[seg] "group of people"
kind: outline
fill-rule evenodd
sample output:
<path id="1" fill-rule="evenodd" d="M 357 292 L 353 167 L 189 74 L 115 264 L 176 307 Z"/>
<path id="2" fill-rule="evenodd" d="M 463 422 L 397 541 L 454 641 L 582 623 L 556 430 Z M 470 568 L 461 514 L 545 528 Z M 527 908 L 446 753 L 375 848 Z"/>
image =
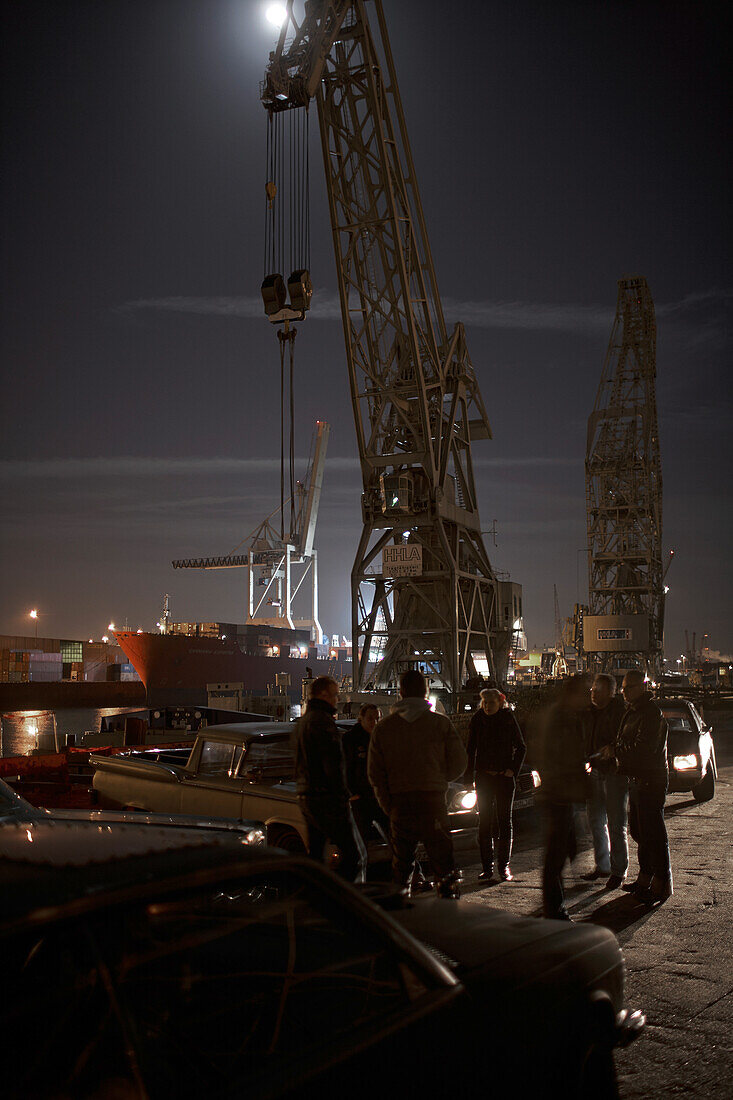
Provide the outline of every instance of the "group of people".
<path id="1" fill-rule="evenodd" d="M 566 861 L 574 857 L 576 849 L 576 824 L 579 810 L 585 807 L 593 841 L 595 868 L 585 876 L 586 880 L 606 879 L 605 888 L 630 890 L 639 900 L 649 903 L 665 901 L 673 892 L 669 845 L 663 813 L 668 783 L 667 722 L 648 691 L 642 671 L 634 669 L 625 674 L 621 690 L 623 701 L 617 697 L 615 678 L 604 673 L 596 676 L 589 691 L 588 679 L 580 674 L 564 682 L 560 699 L 550 708 L 542 731 L 539 758 L 546 823 L 546 845 L 543 872 L 543 905 L 545 916 L 568 920 L 561 874 Z M 629 862 L 628 831 L 638 846 L 639 873 L 634 883 L 625 883 Z"/>
<path id="2" fill-rule="evenodd" d="M 338 873 L 352 881 L 364 881 L 367 839 L 374 829 L 391 847 L 393 881 L 407 889 L 415 872 L 417 846 L 422 840 L 441 896 L 457 897 L 457 872 L 446 803 L 448 783 L 459 778 L 475 786 L 479 816 L 480 880 L 511 880 L 512 812 L 516 781 L 526 753 L 524 737 L 503 693 L 493 687 L 482 690 L 480 706 L 471 719 L 467 750 L 449 718 L 430 709 L 424 675 L 412 669 L 400 677 L 399 700 L 384 719 L 374 703 L 362 705 L 357 723 L 342 735 L 335 721 L 339 685 L 328 676 L 312 682 L 309 703 L 295 730 L 296 779 L 299 802 L 307 826 L 309 855 L 322 861 L 327 839 L 339 850 Z M 663 810 L 668 782 L 666 720 L 646 689 L 643 673 L 634 669 L 625 675 L 620 699 L 612 675 L 598 674 L 590 687 L 586 676 L 573 676 L 563 683 L 559 700 L 549 709 L 536 750 L 547 835 L 542 879 L 544 916 L 568 920 L 561 871 L 577 850 L 576 825 L 579 814 L 586 810 L 593 841 L 595 868 L 585 879 L 603 879 L 607 890 L 624 888 L 648 903 L 662 901 L 672 894 L 672 874 Z M 638 845 L 639 875 L 633 883 L 625 883 L 629 861 L 627 830 Z"/>
<path id="3" fill-rule="evenodd" d="M 398 701 L 383 719 L 374 703 L 362 706 L 357 723 L 342 736 L 335 721 L 339 685 L 329 677 L 318 677 L 311 685 L 306 712 L 297 725 L 295 737 L 295 765 L 298 800 L 307 826 L 309 855 L 321 861 L 327 838 L 339 851 L 338 873 L 352 881 L 363 881 L 366 864 L 366 840 L 373 827 L 380 831 L 391 847 L 393 880 L 406 889 L 414 872 L 417 847 L 422 840 L 435 874 L 438 891 L 442 896 L 455 896 L 458 878 L 446 804 L 447 785 L 464 774 L 468 756 L 458 734 L 447 716 L 433 712 L 426 697 L 427 685 L 423 674 L 411 669 L 400 678 Z"/>

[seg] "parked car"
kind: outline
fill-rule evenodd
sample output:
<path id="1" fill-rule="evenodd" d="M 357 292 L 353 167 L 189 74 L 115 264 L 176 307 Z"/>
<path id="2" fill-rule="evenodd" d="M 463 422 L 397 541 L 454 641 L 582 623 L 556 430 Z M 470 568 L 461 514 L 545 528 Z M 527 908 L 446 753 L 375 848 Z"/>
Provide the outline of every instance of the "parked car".
<path id="1" fill-rule="evenodd" d="M 307 831 L 297 800 L 294 780 L 293 725 L 285 723 L 251 724 L 234 724 L 210 728 L 198 736 L 192 749 L 151 750 L 107 757 L 92 754 L 89 761 L 94 769 L 93 783 L 101 807 L 192 814 L 218 818 L 264 820 L 269 844 L 295 852 L 306 851 Z M 472 836 L 477 824 L 475 792 L 462 783 L 453 783 L 448 791 L 450 827 L 455 838 L 470 831 Z"/>
<path id="2" fill-rule="evenodd" d="M 244 846 L 233 837 L 121 824 L 113 833 L 82 823 L 40 821 L 0 827 L 0 949 L 3 961 L 0 1031 L 5 1047 L 2 1094 L 12 1100 L 44 1096 L 79 1100 L 235 1097 L 260 1100 L 333 1096 L 390 1098 L 416 1094 L 450 1096 L 468 1080 L 472 1091 L 494 1095 L 502 1088 L 538 1089 L 538 1096 L 615 1096 L 612 1050 L 636 1037 L 645 1021 L 623 1006 L 623 958 L 613 934 L 600 927 L 473 912 L 474 906 L 450 901 L 418 902 L 389 913 L 312 861 L 260 847 Z"/>
<path id="3" fill-rule="evenodd" d="M 699 802 L 708 801 L 714 797 L 717 768 L 711 727 L 707 725 L 693 703 L 683 698 L 673 698 L 660 700 L 660 706 L 668 724 L 669 792 L 691 791 L 694 799 Z"/>
<path id="4" fill-rule="evenodd" d="M 244 843 L 264 845 L 266 838 L 264 823 L 253 821 L 215 820 L 187 815 L 75 809 L 48 809 L 36 807 L 15 792 L 8 784 L 0 779 L 0 826 L 13 822 L 48 821 L 89 823 L 99 826 L 115 826 L 125 824 L 148 825 L 160 828 L 194 829 L 210 833 L 216 832 L 234 834 Z"/>

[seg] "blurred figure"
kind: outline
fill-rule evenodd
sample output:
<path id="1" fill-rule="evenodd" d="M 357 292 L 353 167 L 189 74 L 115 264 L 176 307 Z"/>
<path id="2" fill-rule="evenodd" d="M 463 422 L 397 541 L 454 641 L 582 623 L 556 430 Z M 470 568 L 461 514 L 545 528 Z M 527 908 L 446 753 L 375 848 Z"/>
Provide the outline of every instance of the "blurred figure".
<path id="1" fill-rule="evenodd" d="M 351 807 L 362 838 L 366 846 L 374 821 L 389 837 L 389 819 L 379 805 L 367 775 L 368 752 L 371 736 L 381 715 L 379 708 L 374 703 L 365 703 L 360 709 L 357 722 L 343 734 L 342 743 L 346 766 L 346 781 L 351 794 Z"/>
<path id="2" fill-rule="evenodd" d="M 459 736 L 447 717 L 433 713 L 426 697 L 426 680 L 418 670 L 407 670 L 400 678 L 400 701 L 392 707 L 390 715 L 378 722 L 371 737 L 368 758 L 368 777 L 380 806 L 389 815 L 393 862 L 393 880 L 406 888 L 413 871 L 418 842 L 423 842 L 438 880 L 438 894 L 447 897 L 458 896 L 457 884 L 459 877 L 456 867 L 446 805 L 447 784 L 465 773 L 467 756 Z"/>
<path id="3" fill-rule="evenodd" d="M 548 710 L 543 732 L 540 755 L 541 787 L 541 803 L 544 807 L 546 847 L 542 880 L 544 917 L 571 921 L 565 906 L 562 873 L 566 861 L 574 859 L 577 849 L 574 818 L 574 804 L 587 802 L 588 776 L 586 769 L 586 746 L 590 695 L 586 677 L 576 674 L 562 683 L 560 699 Z"/>
<path id="4" fill-rule="evenodd" d="M 634 668 L 624 676 L 622 691 L 627 707 L 615 742 L 614 751 L 620 773 L 630 777 L 629 787 L 630 797 L 629 822 L 630 832 L 638 847 L 639 874 L 637 880 L 628 887 L 639 899 L 651 903 L 665 901 L 673 892 L 673 886 L 668 838 L 664 818 L 664 808 L 668 783 L 667 738 L 667 723 L 659 707 L 647 691 L 643 671 Z"/>
<path id="5" fill-rule="evenodd" d="M 480 692 L 480 707 L 472 717 L 467 751 L 468 757 L 467 782 L 475 784 L 479 814 L 479 843 L 482 866 L 479 879 L 484 880 L 492 878 L 495 849 L 498 877 L 506 882 L 513 878 L 509 865 L 512 845 L 512 810 L 518 772 L 524 759 L 526 748 L 522 734 L 511 709 L 506 706 L 506 697 L 497 689 L 485 689 Z"/>
<path id="6" fill-rule="evenodd" d="M 628 868 L 628 778 L 604 766 L 605 755 L 600 755 L 607 746 L 613 746 L 624 714 L 624 700 L 618 695 L 615 677 L 604 672 L 595 676 L 591 689 L 591 722 L 588 747 L 591 766 L 589 798 L 587 804 L 588 823 L 592 834 L 595 859 L 595 870 L 582 876 L 586 881 L 605 877 L 607 890 L 617 889 L 623 884 Z"/>
<path id="7" fill-rule="evenodd" d="M 308 851 L 312 859 L 322 861 L 327 839 L 338 848 L 341 857 L 335 871 L 349 881 L 363 881 L 366 862 L 366 852 L 350 807 L 340 732 L 334 720 L 338 698 L 338 685 L 331 677 L 321 676 L 311 682 L 305 715 L 299 719 L 295 729 L 295 775 L 298 800 L 308 830 Z"/>

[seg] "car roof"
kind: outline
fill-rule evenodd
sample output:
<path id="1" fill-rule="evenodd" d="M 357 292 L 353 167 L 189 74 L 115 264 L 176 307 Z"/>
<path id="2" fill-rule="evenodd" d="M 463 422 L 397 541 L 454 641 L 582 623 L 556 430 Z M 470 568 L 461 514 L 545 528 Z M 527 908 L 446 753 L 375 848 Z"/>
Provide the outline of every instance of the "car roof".
<path id="1" fill-rule="evenodd" d="M 0 928 L 20 922 L 47 920 L 58 909 L 80 901 L 89 905 L 134 887 L 157 883 L 199 870 L 254 861 L 262 857 L 264 848 L 247 844 L 241 835 L 197 829 L 161 827 L 151 824 L 116 824 L 50 820 L 7 822 L 0 827 Z"/>
<path id="2" fill-rule="evenodd" d="M 692 701 L 684 698 L 671 698 L 659 700 L 659 706 L 662 711 L 689 711 L 690 707 L 695 705 Z"/>
<path id="3" fill-rule="evenodd" d="M 203 739 L 239 742 L 243 739 L 252 740 L 260 739 L 265 740 L 272 738 L 283 739 L 284 735 L 290 736 L 294 729 L 293 723 L 275 723 L 271 722 L 259 723 L 229 723 L 209 727 L 198 732 L 198 736 Z"/>

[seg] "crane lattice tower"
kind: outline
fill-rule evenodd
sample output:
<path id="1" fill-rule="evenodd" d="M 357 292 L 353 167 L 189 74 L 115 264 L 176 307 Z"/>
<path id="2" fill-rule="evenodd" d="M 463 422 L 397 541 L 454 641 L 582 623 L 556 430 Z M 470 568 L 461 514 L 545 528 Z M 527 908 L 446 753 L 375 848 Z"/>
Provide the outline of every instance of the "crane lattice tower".
<path id="1" fill-rule="evenodd" d="M 424 667 L 436 684 L 455 694 L 475 672 L 480 654 L 495 678 L 505 677 L 512 626 L 499 612 L 499 586 L 482 539 L 471 451 L 471 440 L 492 437 L 461 323 L 448 332 L 440 299 L 381 1 L 369 4 L 376 16 L 371 27 L 365 0 L 315 0 L 306 6 L 304 22 L 298 26 L 288 2 L 288 20 L 266 71 L 262 99 L 270 114 L 317 102 L 350 382 L 363 483 L 362 505 L 363 529 L 351 575 L 354 689 L 388 685 L 407 667 Z"/>
<path id="2" fill-rule="evenodd" d="M 616 315 L 593 412 L 588 421 L 586 468 L 587 531 L 589 555 L 589 613 L 584 620 L 584 647 L 592 667 L 598 670 L 640 665 L 654 678 L 661 670 L 663 641 L 664 581 L 662 558 L 662 480 L 656 400 L 656 323 L 652 297 L 645 278 L 622 278 L 619 282 Z"/>

